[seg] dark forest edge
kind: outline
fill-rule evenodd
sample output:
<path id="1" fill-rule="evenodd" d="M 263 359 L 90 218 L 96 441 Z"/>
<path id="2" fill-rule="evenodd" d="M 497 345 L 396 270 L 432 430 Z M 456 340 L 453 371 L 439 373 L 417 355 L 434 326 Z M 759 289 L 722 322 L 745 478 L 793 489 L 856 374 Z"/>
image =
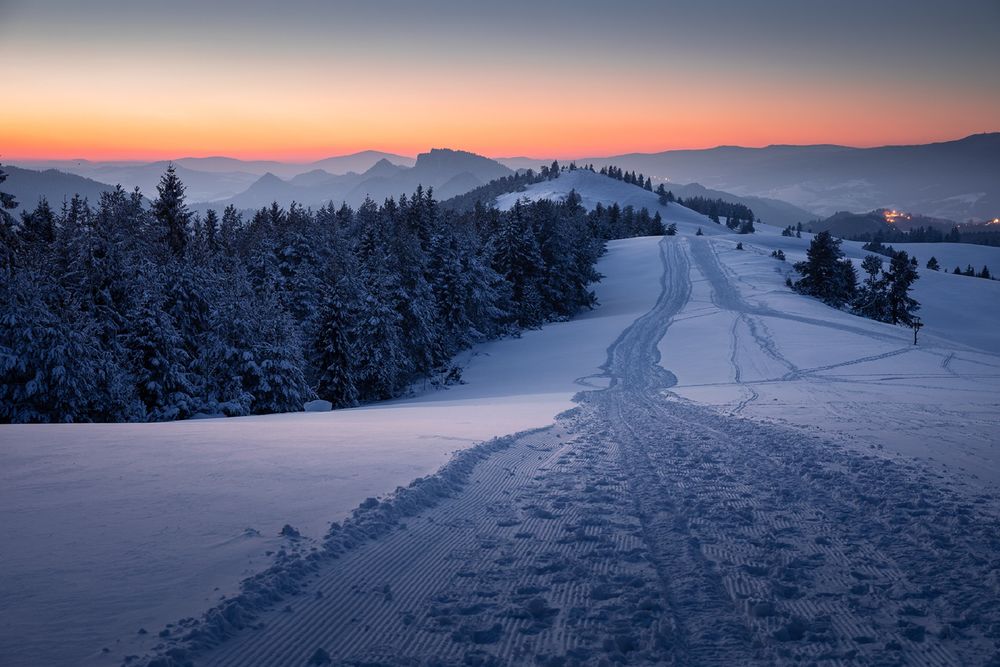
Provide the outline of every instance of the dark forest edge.
<path id="1" fill-rule="evenodd" d="M 454 355 L 474 344 L 568 317 L 597 303 L 589 285 L 600 278 L 595 268 L 606 240 L 664 233 L 660 215 L 616 205 L 587 212 L 574 191 L 563 201 L 519 202 L 506 212 L 479 201 L 470 207 L 442 207 L 427 190 L 377 204 L 369 199 L 356 209 L 328 205 L 315 211 L 292 204 L 287 210 L 275 204 L 246 217 L 233 207 L 196 217 L 185 205 L 184 187 L 171 168 L 162 178 L 152 207 L 147 207 L 140 192 L 106 191 L 95 207 L 77 196 L 55 211 L 45 200 L 16 219 L 9 211 L 17 204 L 7 196 L 0 203 L 0 276 L 3 304 L 0 314 L 0 422 L 159 421 L 206 415 L 247 415 L 301 410 L 305 402 L 318 397 L 340 408 L 400 396 L 417 381 L 459 382 L 461 370 L 451 364 Z M 529 178 L 555 178 L 560 168 L 555 166 Z"/>

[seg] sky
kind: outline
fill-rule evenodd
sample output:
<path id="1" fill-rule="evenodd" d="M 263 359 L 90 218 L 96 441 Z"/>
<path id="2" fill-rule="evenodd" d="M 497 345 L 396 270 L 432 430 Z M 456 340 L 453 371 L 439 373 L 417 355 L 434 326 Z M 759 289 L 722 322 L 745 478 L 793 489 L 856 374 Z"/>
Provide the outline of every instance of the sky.
<path id="1" fill-rule="evenodd" d="M 305 161 L 372 148 L 412 156 L 431 147 L 460 148 L 491 156 L 584 157 L 725 145 L 837 143 L 858 146 L 923 143 L 1000 129 L 1000 0 L 755 0 L 601 0 L 508 0 L 501 2 L 438 0 L 284 0 L 280 3 L 251 0 L 0 0 L 0 67 L 5 101 L 0 107 L 0 161 L 21 158 L 157 159 L 216 155 Z"/>

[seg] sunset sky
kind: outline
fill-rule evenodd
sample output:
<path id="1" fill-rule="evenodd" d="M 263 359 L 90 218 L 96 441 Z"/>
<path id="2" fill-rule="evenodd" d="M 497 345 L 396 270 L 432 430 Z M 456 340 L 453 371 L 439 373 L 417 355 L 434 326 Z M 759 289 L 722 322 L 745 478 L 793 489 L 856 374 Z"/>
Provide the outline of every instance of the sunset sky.
<path id="1" fill-rule="evenodd" d="M 0 0 L 0 47 L 5 99 L 0 109 L 0 160 L 41 158 L 135 159 L 214 155 L 248 158 L 311 159 L 371 148 L 411 155 L 434 146 L 460 148 L 494 156 L 576 157 L 730 144 L 757 146 L 773 143 L 838 143 L 861 146 L 936 141 L 1000 129 L 1000 1 L 817 1 L 669 0 L 492 2 L 412 1 L 325 2 L 318 0 L 252 1 Z"/>

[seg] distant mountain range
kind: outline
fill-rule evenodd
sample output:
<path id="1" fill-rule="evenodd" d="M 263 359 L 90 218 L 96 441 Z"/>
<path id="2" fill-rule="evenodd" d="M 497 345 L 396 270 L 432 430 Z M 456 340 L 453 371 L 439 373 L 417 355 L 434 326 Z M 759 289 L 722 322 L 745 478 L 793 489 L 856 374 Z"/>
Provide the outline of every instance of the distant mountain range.
<path id="1" fill-rule="evenodd" d="M 614 165 L 665 181 L 679 197 L 702 196 L 744 202 L 766 221 L 782 225 L 809 221 L 841 211 L 865 212 L 883 208 L 893 208 L 948 221 L 985 220 L 1000 216 L 1000 133 L 973 135 L 961 140 L 923 145 L 856 148 L 829 145 L 752 148 L 728 147 L 578 159 L 577 164 Z M 276 201 L 286 206 L 293 201 L 313 207 L 329 202 L 357 205 L 368 195 L 375 201 L 413 191 L 418 186 L 433 187 L 439 201 L 458 195 L 519 169 L 538 169 L 552 160 L 516 157 L 495 160 L 463 151 L 437 148 L 414 158 L 371 150 L 307 163 L 240 160 L 226 157 L 182 158 L 172 161 L 195 210 L 235 205 L 239 208 L 258 208 Z M 137 186 L 151 199 L 168 162 L 91 162 L 83 160 L 20 162 L 6 169 L 13 174 L 4 188 L 32 207 L 42 194 L 55 203 L 77 191 L 95 201 L 100 191 L 119 183 L 128 190 Z M 22 168 L 15 178 L 16 167 L 44 170 L 31 173 Z"/>
<path id="2" fill-rule="evenodd" d="M 53 169 L 41 171 L 31 170 L 5 164 L 2 168 L 8 178 L 0 187 L 3 191 L 14 195 L 19 205 L 17 211 L 34 209 L 40 199 L 45 197 L 53 208 L 58 209 L 64 199 L 70 199 L 75 193 L 87 199 L 92 204 L 96 204 L 102 192 L 113 190 L 114 186 L 99 182 L 73 174 L 66 173 Z"/>
<path id="3" fill-rule="evenodd" d="M 830 145 L 798 146 L 770 146 L 762 148 L 721 147 L 703 150 L 680 150 L 578 159 L 577 164 L 614 165 L 656 178 L 677 182 L 696 182 L 708 187 L 733 193 L 781 200 L 821 215 L 830 215 L 838 211 L 862 212 L 884 207 L 895 208 L 962 222 L 971 219 L 993 218 L 1000 213 L 1000 133 L 974 135 L 955 141 L 920 145 L 859 148 Z"/>
<path id="4" fill-rule="evenodd" d="M 384 157 L 362 173 L 332 174 L 322 169 L 315 169 L 285 180 L 272 173 L 266 173 L 238 195 L 222 200 L 202 204 L 201 207 L 223 208 L 231 204 L 241 209 L 260 208 L 274 201 L 285 204 L 294 201 L 307 206 L 317 207 L 331 202 L 335 204 L 344 202 L 357 207 L 367 196 L 380 204 L 384 199 L 412 193 L 417 187 L 433 188 L 436 198 L 442 200 L 468 191 L 497 178 L 513 173 L 510 169 L 493 160 L 471 153 L 446 149 L 433 149 L 429 152 L 420 154 L 412 167 L 396 165 Z"/>
<path id="5" fill-rule="evenodd" d="M 283 178 L 291 178 L 310 171 L 321 170 L 332 175 L 364 172 L 380 161 L 385 160 L 397 165 L 412 166 L 415 162 L 413 158 L 377 151 L 365 151 L 307 163 L 288 163 L 273 161 L 247 161 L 227 157 L 183 158 L 167 161 L 145 162 L 100 162 L 77 160 L 19 161 L 16 166 L 38 170 L 55 169 L 66 173 L 79 175 L 105 184 L 120 184 L 128 191 L 138 186 L 146 196 L 155 197 L 156 185 L 169 164 L 174 164 L 177 174 L 186 187 L 189 201 L 201 202 L 225 199 L 242 193 L 267 172 Z"/>

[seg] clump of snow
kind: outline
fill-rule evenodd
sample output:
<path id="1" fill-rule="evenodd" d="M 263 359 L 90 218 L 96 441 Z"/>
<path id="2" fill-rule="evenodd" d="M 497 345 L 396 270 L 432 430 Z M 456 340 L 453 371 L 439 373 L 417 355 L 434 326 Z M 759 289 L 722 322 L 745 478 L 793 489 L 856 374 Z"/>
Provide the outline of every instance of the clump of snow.
<path id="1" fill-rule="evenodd" d="M 309 401 L 304 404 L 303 408 L 305 412 L 330 412 L 333 408 L 333 404 L 329 401 L 321 399 L 318 399 Z"/>

